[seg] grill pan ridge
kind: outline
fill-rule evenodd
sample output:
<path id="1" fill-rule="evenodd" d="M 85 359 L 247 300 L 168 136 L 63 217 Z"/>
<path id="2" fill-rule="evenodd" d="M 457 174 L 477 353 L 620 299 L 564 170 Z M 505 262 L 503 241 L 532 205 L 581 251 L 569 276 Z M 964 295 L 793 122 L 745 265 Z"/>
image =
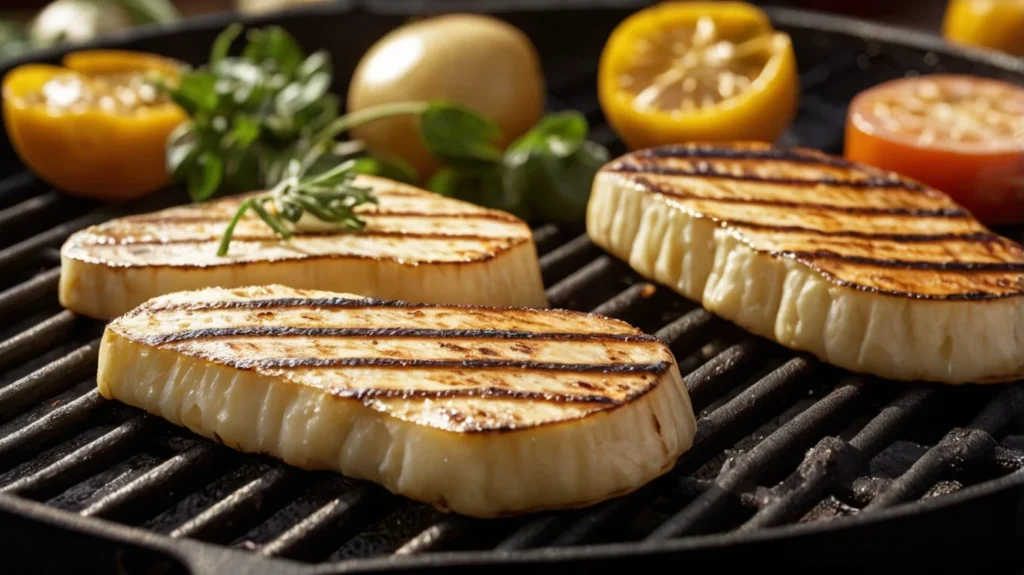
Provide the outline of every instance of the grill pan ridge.
<path id="1" fill-rule="evenodd" d="M 1024 384 L 955 387 L 887 382 L 848 373 L 744 332 L 691 302 L 646 282 L 589 242 L 582 230 L 537 223 L 534 232 L 551 305 L 617 316 L 668 342 L 676 355 L 699 419 L 697 441 L 672 472 L 630 495 L 581 510 L 484 521 L 446 515 L 337 474 L 301 471 L 267 458 L 240 454 L 96 394 L 94 375 L 102 323 L 76 317 L 56 303 L 60 243 L 72 232 L 118 215 L 152 210 L 185 201 L 179 190 L 120 208 L 106 208 L 62 196 L 22 169 L 5 138 L 0 146 L 0 534 L 9 572 L 268 573 L 455 572 L 533 570 L 565 572 L 595 568 L 645 568 L 672 563 L 690 568 L 747 566 L 752 561 L 789 567 L 829 566 L 830 571 L 976 568 L 1019 558 L 1024 477 Z M 595 94 L 596 55 L 613 26 L 646 2 L 564 2 L 549 10 L 542 2 L 390 1 L 313 5 L 244 20 L 253 26 L 279 22 L 297 36 L 306 49 L 326 47 L 335 55 L 337 93 L 343 94 L 357 59 L 375 40 L 411 15 L 453 11 L 489 11 L 524 29 L 538 47 L 548 81 L 550 109 L 576 108 L 588 115 L 593 137 L 617 155 L 625 150 L 603 120 Z M 1024 59 L 953 47 L 918 33 L 803 11 L 768 9 L 776 26 L 792 35 L 801 72 L 802 108 L 782 142 L 840 153 L 846 106 L 857 91 L 887 79 L 915 73 L 964 72 L 1024 84 Z M 205 59 L 207 47 L 229 17 L 218 15 L 177 23 L 169 29 L 142 28 L 92 45 L 154 51 L 196 63 Z M 60 50 L 30 55 L 31 60 L 57 61 Z M 996 230 L 1022 242 L 1024 227 Z"/>

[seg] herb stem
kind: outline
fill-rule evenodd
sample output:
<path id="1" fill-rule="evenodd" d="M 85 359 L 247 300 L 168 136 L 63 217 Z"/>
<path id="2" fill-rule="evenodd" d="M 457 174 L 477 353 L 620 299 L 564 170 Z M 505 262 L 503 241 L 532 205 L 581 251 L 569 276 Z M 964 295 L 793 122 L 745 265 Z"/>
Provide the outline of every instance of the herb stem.
<path id="1" fill-rule="evenodd" d="M 362 125 L 388 117 L 403 115 L 419 115 L 424 113 L 430 105 L 426 102 L 416 101 L 383 104 L 367 108 L 350 113 L 336 119 L 323 131 L 320 142 L 333 139 L 340 134 Z"/>
<path id="2" fill-rule="evenodd" d="M 217 254 L 219 256 L 224 256 L 227 254 L 234 230 L 240 220 L 245 213 L 253 204 L 253 198 L 249 198 L 242 203 L 225 230 L 220 243 Z"/>

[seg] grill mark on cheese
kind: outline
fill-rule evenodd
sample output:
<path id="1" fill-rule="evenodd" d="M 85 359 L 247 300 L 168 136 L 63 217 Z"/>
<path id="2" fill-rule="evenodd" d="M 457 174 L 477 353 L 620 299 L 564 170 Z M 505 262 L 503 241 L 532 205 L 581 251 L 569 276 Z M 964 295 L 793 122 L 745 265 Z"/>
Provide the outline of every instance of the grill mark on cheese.
<path id="1" fill-rule="evenodd" d="M 348 368 L 369 367 L 376 368 L 429 369 L 514 370 L 580 373 L 621 374 L 636 374 L 641 373 L 660 374 L 669 368 L 669 364 L 664 362 L 648 363 L 610 363 L 600 364 L 578 363 L 560 363 L 508 360 L 467 359 L 463 360 L 437 360 L 397 359 L 381 357 L 344 358 L 297 357 L 293 358 L 223 359 L 219 360 L 238 369 L 249 369 L 260 368 L 265 369 L 330 368 Z"/>
<path id="2" fill-rule="evenodd" d="M 299 327 L 267 326 L 241 326 L 239 327 L 209 328 L 170 333 L 146 338 L 146 343 L 157 346 L 180 341 L 230 337 L 302 337 L 381 338 L 460 339 L 525 340 L 539 341 L 630 342 L 662 343 L 660 339 L 647 334 L 551 332 L 539 332 L 499 330 L 403 328 L 395 327 L 373 328 Z"/>
<path id="3" fill-rule="evenodd" d="M 365 229 L 357 231 L 346 230 L 332 231 L 302 231 L 295 234 L 294 238 L 314 237 L 318 238 L 357 237 L 371 237 L 390 238 L 402 240 L 418 240 L 427 239 L 476 241 L 490 243 L 500 243 L 511 247 L 519 245 L 531 239 L 525 235 L 519 237 L 505 236 L 491 236 L 476 234 L 407 232 L 396 230 L 370 230 Z M 220 234 L 193 238 L 144 237 L 140 238 L 131 235 L 131 229 L 118 233 L 105 232 L 103 238 L 109 238 L 113 242 L 103 241 L 85 245 L 109 246 L 114 245 L 184 245 L 205 243 L 220 239 Z M 267 235 L 253 236 L 233 234 L 233 241 L 244 242 L 265 242 L 280 243 L 279 239 L 268 230 Z"/>
<path id="4" fill-rule="evenodd" d="M 772 255 L 790 257 L 813 268 L 834 284 L 872 293 L 917 299 L 970 301 L 1024 296 L 1024 253 L 1017 244 L 988 230 L 946 195 L 912 180 L 813 151 L 754 145 L 725 146 L 680 144 L 631 153 L 602 169 L 633 182 L 652 193 L 677 200 L 682 209 L 691 210 L 693 217 L 709 219 L 734 234 L 751 248 Z M 727 178 L 737 180 L 735 186 L 698 185 L 702 179 Z M 759 209 L 768 211 L 768 222 L 748 221 Z M 783 196 L 785 186 L 796 186 L 797 202 Z M 815 244 L 815 236 L 825 241 L 831 238 L 851 238 L 847 241 L 827 241 L 827 250 Z M 928 228 L 943 222 L 941 234 Z M 899 251 L 899 244 L 919 246 Z M 933 289 L 931 282 L 939 282 L 945 287 Z M 918 201 L 905 192 L 920 193 Z M 842 206 L 826 203 L 833 198 Z M 892 187 L 892 195 L 883 192 Z"/>
<path id="5" fill-rule="evenodd" d="M 687 158 L 720 159 L 767 160 L 779 160 L 850 169 L 855 167 L 851 163 L 840 158 L 791 148 L 763 147 L 725 147 L 702 145 L 670 145 L 644 150 L 636 153 L 636 157 L 643 158 Z"/>
<path id="6" fill-rule="evenodd" d="M 831 177 L 824 177 L 812 179 L 769 177 L 750 173 L 735 173 L 718 170 L 706 162 L 699 163 L 692 169 L 671 168 L 652 164 L 640 164 L 621 162 L 608 167 L 607 171 L 629 174 L 652 174 L 684 177 L 725 179 L 753 183 L 795 186 L 816 186 L 873 189 L 896 188 L 921 193 L 925 191 L 919 186 L 908 181 L 882 178 L 872 178 L 857 180 L 843 180 Z"/>
<path id="7" fill-rule="evenodd" d="M 216 288 L 164 296 L 114 320 L 107 328 L 157 354 L 175 354 L 276 379 L 281 385 L 307 386 L 340 400 L 362 402 L 373 409 L 410 421 L 444 419 L 439 425 L 449 430 L 448 417 L 474 421 L 472 426 L 457 425 L 460 432 L 495 431 L 532 428 L 577 420 L 633 403 L 657 388 L 676 363 L 663 341 L 613 318 L 562 310 L 412 303 L 273 286 L 261 286 L 228 290 Z"/>
<path id="8" fill-rule="evenodd" d="M 130 316 L 145 313 L 153 313 L 167 311 L 200 311 L 226 309 L 245 309 L 308 308 L 349 309 L 387 308 L 424 309 L 478 310 L 495 312 L 522 311 L 533 313 L 539 311 L 533 308 L 515 307 L 501 307 L 460 304 L 447 304 L 415 303 L 404 301 L 369 298 L 299 298 L 281 298 L 222 300 L 203 302 L 186 302 L 175 304 L 149 307 L 145 304 L 126 314 Z M 577 315 L 573 312 L 566 312 L 558 310 L 547 310 L 545 313 Z"/>
<path id="9" fill-rule="evenodd" d="M 876 233 L 859 232 L 855 230 L 826 230 L 801 226 L 790 226 L 763 224 L 755 222 L 714 218 L 717 221 L 725 225 L 745 228 L 753 230 L 783 233 L 803 233 L 823 236 L 844 237 L 877 240 L 886 240 L 910 243 L 945 242 L 982 243 L 1003 243 L 1006 239 L 996 234 L 986 232 L 933 234 L 910 234 Z"/>
<path id="10" fill-rule="evenodd" d="M 514 218 L 500 213 L 486 212 L 423 212 L 408 210 L 403 211 L 381 210 L 356 211 L 360 217 L 372 220 L 373 217 L 400 217 L 433 219 L 484 220 L 498 221 L 516 224 L 521 223 Z M 141 215 L 124 217 L 121 221 L 133 223 L 162 224 L 185 224 L 222 223 L 226 225 L 235 210 L 223 214 L 187 215 L 178 216 L 174 215 Z"/>
<path id="11" fill-rule="evenodd" d="M 494 387 L 484 388 L 459 388 L 447 390 L 399 389 L 391 388 L 357 388 L 331 389 L 330 394 L 336 397 L 359 400 L 376 399 L 441 399 L 461 397 L 475 397 L 520 400 L 539 401 L 550 403 L 575 403 L 598 404 L 605 406 L 615 406 L 627 404 L 635 399 L 634 395 L 642 395 L 645 390 L 639 390 L 632 395 L 619 399 L 605 395 L 584 395 L 547 392 L 533 392 Z"/>
<path id="12" fill-rule="evenodd" d="M 969 213 L 962 209 L 954 208 L 921 209 L 915 208 L 890 208 L 859 206 L 836 206 L 831 204 L 758 199 L 759 198 L 721 198 L 709 197 L 667 188 L 641 177 L 636 177 L 632 180 L 643 186 L 650 191 L 665 196 L 679 198 L 685 200 L 689 199 L 720 203 L 728 203 L 748 205 L 760 205 L 785 208 L 802 209 L 835 212 L 854 215 L 889 215 L 923 217 L 950 218 L 970 218 Z"/>
<path id="13" fill-rule="evenodd" d="M 799 259 L 814 260 L 825 259 L 836 260 L 878 267 L 961 272 L 981 272 L 1004 271 L 1013 272 L 1024 271 L 1024 263 L 1008 262 L 941 262 L 904 260 L 892 258 L 872 258 L 849 255 L 823 250 L 817 251 L 784 251 L 778 253 Z"/>

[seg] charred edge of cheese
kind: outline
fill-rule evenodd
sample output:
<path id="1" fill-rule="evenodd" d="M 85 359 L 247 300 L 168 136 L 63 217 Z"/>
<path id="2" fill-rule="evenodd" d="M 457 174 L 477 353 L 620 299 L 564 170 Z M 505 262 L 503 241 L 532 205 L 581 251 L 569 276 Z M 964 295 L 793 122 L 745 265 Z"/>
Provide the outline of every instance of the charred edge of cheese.
<path id="1" fill-rule="evenodd" d="M 63 306 L 85 316 L 100 319 L 110 319 L 126 313 L 154 297 L 167 293 L 216 286 L 229 288 L 263 284 L 285 284 L 296 289 L 321 289 L 362 294 L 387 299 L 418 301 L 425 303 L 460 303 L 480 305 L 515 306 L 544 308 L 548 306 L 533 244 L 531 240 L 498 254 L 492 260 L 467 263 L 437 263 L 409 266 L 394 262 L 366 260 L 340 260 L 263 262 L 205 268 L 181 269 L 160 266 L 120 268 L 85 261 L 63 255 L 58 297 Z"/>
<path id="2" fill-rule="evenodd" d="M 634 491 L 672 468 L 677 458 L 691 447 L 696 425 L 689 398 L 676 364 L 667 365 L 649 391 L 630 402 L 614 406 L 600 405 L 579 417 L 519 428 L 467 433 L 441 429 L 406 421 L 374 409 L 371 400 L 341 397 L 253 370 L 240 370 L 127 339 L 109 327 L 102 338 L 97 383 L 101 395 L 139 408 L 242 452 L 269 454 L 301 469 L 337 471 L 349 477 L 373 481 L 394 492 L 432 505 L 439 509 L 479 517 L 496 517 L 550 509 L 582 507 Z M 398 398 L 391 401 L 418 401 Z"/>
<path id="3" fill-rule="evenodd" d="M 1024 297 L 978 300 L 930 300 L 895 296 L 839 285 L 808 265 L 791 258 L 758 251 L 718 222 L 675 206 L 669 199 L 648 192 L 641 184 L 608 172 L 597 177 L 587 213 L 587 232 L 594 243 L 623 260 L 644 277 L 667 286 L 751 332 L 797 350 L 806 351 L 835 366 L 897 380 L 924 380 L 951 384 L 1008 382 L 1024 376 Z"/>

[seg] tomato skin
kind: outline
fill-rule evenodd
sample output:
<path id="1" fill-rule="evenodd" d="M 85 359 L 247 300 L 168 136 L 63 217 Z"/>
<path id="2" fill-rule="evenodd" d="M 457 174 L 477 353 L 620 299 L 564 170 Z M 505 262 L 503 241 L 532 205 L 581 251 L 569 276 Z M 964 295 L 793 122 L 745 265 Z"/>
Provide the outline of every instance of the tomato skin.
<path id="1" fill-rule="evenodd" d="M 985 225 L 1002 225 L 1024 222 L 1024 153 L 989 154 L 981 157 L 934 149 L 923 149 L 891 141 L 867 133 L 848 123 L 844 154 L 846 159 L 902 174 L 946 193 Z M 1013 185 L 1014 178 L 1020 183 Z"/>
<path id="2" fill-rule="evenodd" d="M 874 96 L 884 90 L 899 89 L 911 82 L 905 79 L 886 83 L 861 93 L 851 103 L 846 122 L 844 156 L 848 160 L 865 164 L 904 175 L 945 193 L 985 225 L 994 226 L 1020 223 L 1024 222 L 1024 141 L 1018 146 L 969 147 L 952 144 L 940 147 L 919 145 L 912 140 L 890 132 L 868 119 L 865 109 L 874 101 Z M 1006 83 L 1007 89 L 1024 91 L 1024 89 Z M 950 77 L 957 81 L 963 81 L 964 77 Z M 933 76 L 943 82 L 943 77 Z M 978 79 L 979 83 L 991 81 Z"/>

